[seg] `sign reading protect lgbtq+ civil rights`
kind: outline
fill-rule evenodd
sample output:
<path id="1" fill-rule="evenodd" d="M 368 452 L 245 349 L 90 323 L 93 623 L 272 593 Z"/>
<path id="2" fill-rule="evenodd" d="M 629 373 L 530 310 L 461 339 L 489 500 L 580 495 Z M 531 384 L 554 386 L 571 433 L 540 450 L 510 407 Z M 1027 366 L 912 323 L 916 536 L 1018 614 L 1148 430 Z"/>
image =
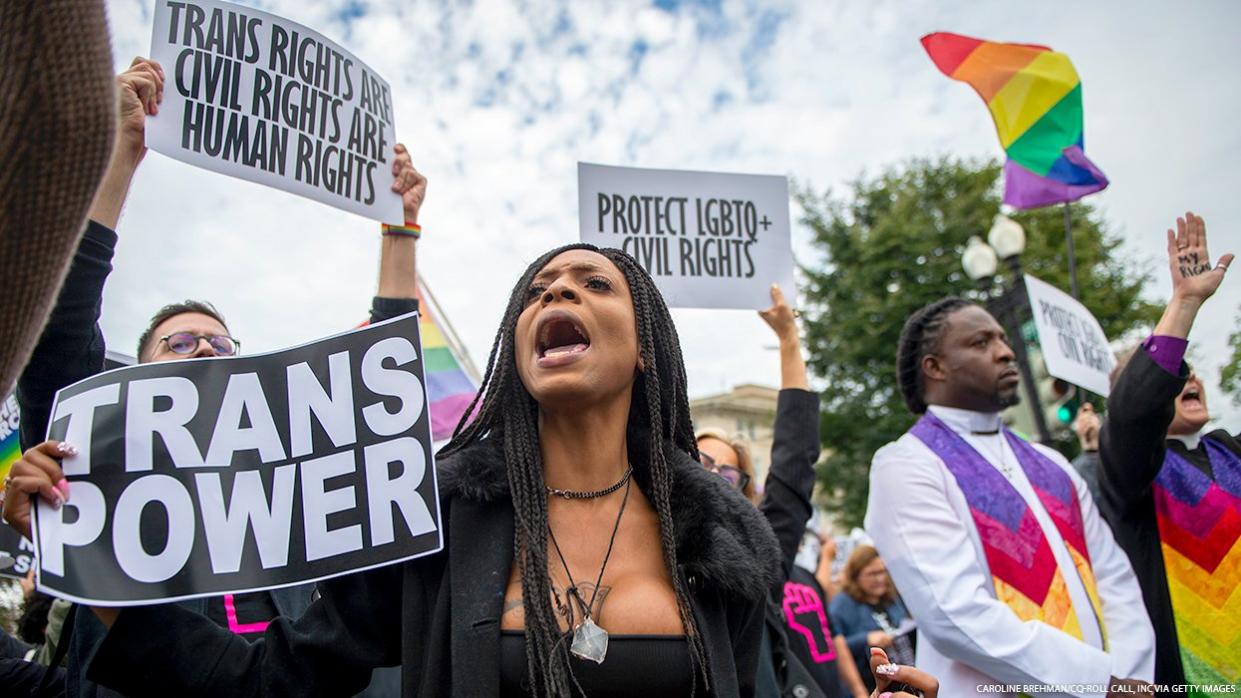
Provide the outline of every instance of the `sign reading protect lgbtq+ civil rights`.
<path id="1" fill-rule="evenodd" d="M 1110 393 L 1109 375 L 1115 364 L 1115 358 L 1100 324 L 1085 306 L 1068 294 L 1049 284 L 1026 274 L 1024 280 L 1039 338 L 1040 347 L 1049 374 L 1103 396 Z"/>
<path id="2" fill-rule="evenodd" d="M 391 160 L 395 143 L 391 91 L 388 83 L 350 52 L 305 26 L 255 9 L 213 0 L 156 0 L 151 57 L 162 65 L 165 76 L 164 98 L 157 115 L 148 119 L 145 142 L 154 150 L 196 166 L 278 188 L 386 223 L 403 223 L 402 199 L 390 189 Z"/>
<path id="3" fill-rule="evenodd" d="M 787 178 L 780 176 L 733 174 L 617 167 L 578 163 L 580 240 L 602 247 L 617 247 L 633 256 L 652 276 L 670 307 L 764 309 L 771 305 L 769 288 L 772 283 L 779 283 L 791 303 L 795 302 L 793 264 L 791 249 Z"/>
<path id="4" fill-rule="evenodd" d="M 128 605 L 273 588 L 317 580 L 423 556 L 442 548 L 442 530 L 432 454 L 416 313 L 291 349 L 254 356 L 149 363 L 102 373 L 59 391 L 47 438 L 71 442 L 80 453 L 61 462 L 70 484 L 69 500 L 58 510 L 40 502 L 36 510 L 35 535 L 40 589 L 72 600 L 102 605 Z"/>

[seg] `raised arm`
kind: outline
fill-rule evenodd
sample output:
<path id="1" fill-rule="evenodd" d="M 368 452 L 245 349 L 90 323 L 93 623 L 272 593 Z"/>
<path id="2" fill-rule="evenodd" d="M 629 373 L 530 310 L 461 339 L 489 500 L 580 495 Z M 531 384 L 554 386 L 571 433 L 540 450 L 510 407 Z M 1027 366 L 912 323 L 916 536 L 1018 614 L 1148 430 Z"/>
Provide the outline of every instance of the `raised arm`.
<path id="1" fill-rule="evenodd" d="M 1101 485 L 1105 510 L 1123 513 L 1147 491 L 1163 463 L 1166 434 L 1175 412 L 1175 398 L 1180 393 L 1189 374 L 1183 358 L 1190 330 L 1203 303 L 1218 289 L 1234 256 L 1225 253 L 1214 266 L 1210 263 L 1204 220 L 1192 213 L 1177 220 L 1177 230 L 1167 230 L 1168 266 L 1173 288 L 1172 296 L 1154 332 L 1135 353 L 1117 380 L 1108 401 L 1109 412 L 1100 433 Z"/>
<path id="2" fill-rule="evenodd" d="M 426 194 L 427 178 L 416 170 L 406 147 L 398 143 L 395 147 L 392 190 L 403 197 L 405 226 L 382 226 L 382 236 L 378 291 L 372 305 L 371 322 L 378 322 L 418 309 L 417 296 L 416 249 L 421 233 L 418 216 Z"/>
<path id="3" fill-rule="evenodd" d="M 773 306 L 759 314 L 778 336 L 780 348 L 782 377 L 775 422 L 770 466 L 764 486 L 764 493 L 759 507 L 775 533 L 781 549 L 784 579 L 790 574 L 798 547 L 813 509 L 810 499 L 815 481 L 814 465 L 820 454 L 819 427 L 819 396 L 808 390 L 805 364 L 801 354 L 800 338 L 794 314 L 787 304 L 779 287 L 773 284 L 771 291 Z"/>

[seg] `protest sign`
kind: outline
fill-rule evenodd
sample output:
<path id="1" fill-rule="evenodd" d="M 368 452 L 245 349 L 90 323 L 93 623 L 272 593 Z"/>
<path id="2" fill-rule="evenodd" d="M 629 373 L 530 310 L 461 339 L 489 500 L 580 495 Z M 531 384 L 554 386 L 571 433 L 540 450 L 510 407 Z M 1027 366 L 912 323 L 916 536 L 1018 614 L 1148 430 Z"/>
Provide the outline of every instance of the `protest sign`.
<path id="1" fill-rule="evenodd" d="M 403 224 L 401 196 L 391 191 L 391 164 L 395 142 L 390 85 L 353 54 L 313 30 L 277 16 L 248 7 L 212 0 L 158 0 L 155 7 L 151 57 L 162 65 L 165 76 L 164 98 L 157 115 L 148 118 L 145 141 L 151 149 L 199 167 L 275 187 L 386 223 Z"/>
<path id="2" fill-rule="evenodd" d="M 790 235 L 787 178 L 780 176 L 733 174 L 617 167 L 578 163 L 580 240 L 602 247 L 615 247 L 629 253 L 651 274 L 670 307 L 765 309 L 771 305 L 769 285 L 779 283 L 791 306 L 796 302 Z"/>
<path id="3" fill-rule="evenodd" d="M 1024 280 L 1039 338 L 1039 345 L 1049 374 L 1100 395 L 1107 396 L 1110 391 L 1108 376 L 1115 364 L 1115 358 L 1100 324 L 1085 306 L 1065 292 L 1030 275 L 1025 275 Z"/>
<path id="4" fill-rule="evenodd" d="M 5 523 L 0 523 L 0 577 L 22 578 L 33 564 L 33 545 Z M 13 464 L 20 456 L 19 411 L 15 398 L 10 394 L 0 405 L 0 494 L 4 494 L 4 480 Z"/>
<path id="5" fill-rule="evenodd" d="M 36 508 L 35 535 L 40 589 L 75 601 L 103 605 L 124 605 L 244 592 L 303 583 L 402 561 L 440 550 L 442 532 L 432 453 L 416 313 L 294 348 L 264 355 L 149 363 L 102 373 L 59 391 L 47 437 L 72 443 L 80 453 L 61 462 L 71 487 L 69 501 L 57 511 L 41 500 Z"/>

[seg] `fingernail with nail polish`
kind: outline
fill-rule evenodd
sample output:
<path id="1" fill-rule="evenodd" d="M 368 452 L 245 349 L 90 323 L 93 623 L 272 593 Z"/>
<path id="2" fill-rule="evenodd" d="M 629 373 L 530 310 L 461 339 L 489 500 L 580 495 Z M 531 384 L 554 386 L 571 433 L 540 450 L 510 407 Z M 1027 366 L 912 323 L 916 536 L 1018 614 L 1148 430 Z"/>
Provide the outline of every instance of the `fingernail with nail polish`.
<path id="1" fill-rule="evenodd" d="M 880 694 L 878 698 L 893 698 L 893 693 L 891 692 L 885 692 L 881 694 Z"/>
<path id="2" fill-rule="evenodd" d="M 899 665 L 888 663 L 890 664 L 883 664 L 876 667 L 875 673 L 886 676 L 895 676 L 899 671 Z"/>
<path id="3" fill-rule="evenodd" d="M 66 478 L 62 478 L 56 483 L 55 487 L 64 497 L 67 501 L 69 494 L 69 483 Z"/>
<path id="4" fill-rule="evenodd" d="M 75 456 L 79 453 L 77 448 L 68 442 L 61 442 L 58 449 L 62 455 L 69 456 Z"/>
<path id="5" fill-rule="evenodd" d="M 64 495 L 59 492 L 61 491 L 53 489 L 53 494 L 56 496 L 51 505 L 54 509 L 59 510 L 65 501 Z"/>

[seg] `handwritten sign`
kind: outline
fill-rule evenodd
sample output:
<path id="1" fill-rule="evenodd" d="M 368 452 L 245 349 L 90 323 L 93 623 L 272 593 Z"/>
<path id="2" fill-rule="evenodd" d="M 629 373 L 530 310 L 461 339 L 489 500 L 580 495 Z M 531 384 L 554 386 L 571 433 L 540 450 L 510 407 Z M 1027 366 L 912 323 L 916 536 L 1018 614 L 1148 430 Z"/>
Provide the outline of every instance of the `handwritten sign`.
<path id="1" fill-rule="evenodd" d="M 390 172 L 395 142 L 391 87 L 361 60 L 331 40 L 299 24 L 265 12 L 216 0 L 158 0 L 155 9 L 151 56 L 163 67 L 167 82 L 159 114 L 148 118 L 146 141 L 149 148 L 198 167 L 271 186 L 386 223 L 403 223 L 401 197 L 390 190 Z"/>
<path id="2" fill-rule="evenodd" d="M 1106 397 L 1110 391 L 1108 376 L 1115 364 L 1115 358 L 1100 324 L 1085 306 L 1065 292 L 1030 275 L 1025 275 L 1024 280 L 1038 333 L 1040 346 L 1049 374 Z"/>
<path id="3" fill-rule="evenodd" d="M 791 304 L 795 302 L 793 260 L 791 252 L 787 178 L 776 176 L 630 168 L 578 163 L 580 240 L 602 247 L 619 248 L 633 256 L 653 277 L 670 307 L 765 309 L 771 305 L 769 288 L 772 283 L 780 284 Z"/>

